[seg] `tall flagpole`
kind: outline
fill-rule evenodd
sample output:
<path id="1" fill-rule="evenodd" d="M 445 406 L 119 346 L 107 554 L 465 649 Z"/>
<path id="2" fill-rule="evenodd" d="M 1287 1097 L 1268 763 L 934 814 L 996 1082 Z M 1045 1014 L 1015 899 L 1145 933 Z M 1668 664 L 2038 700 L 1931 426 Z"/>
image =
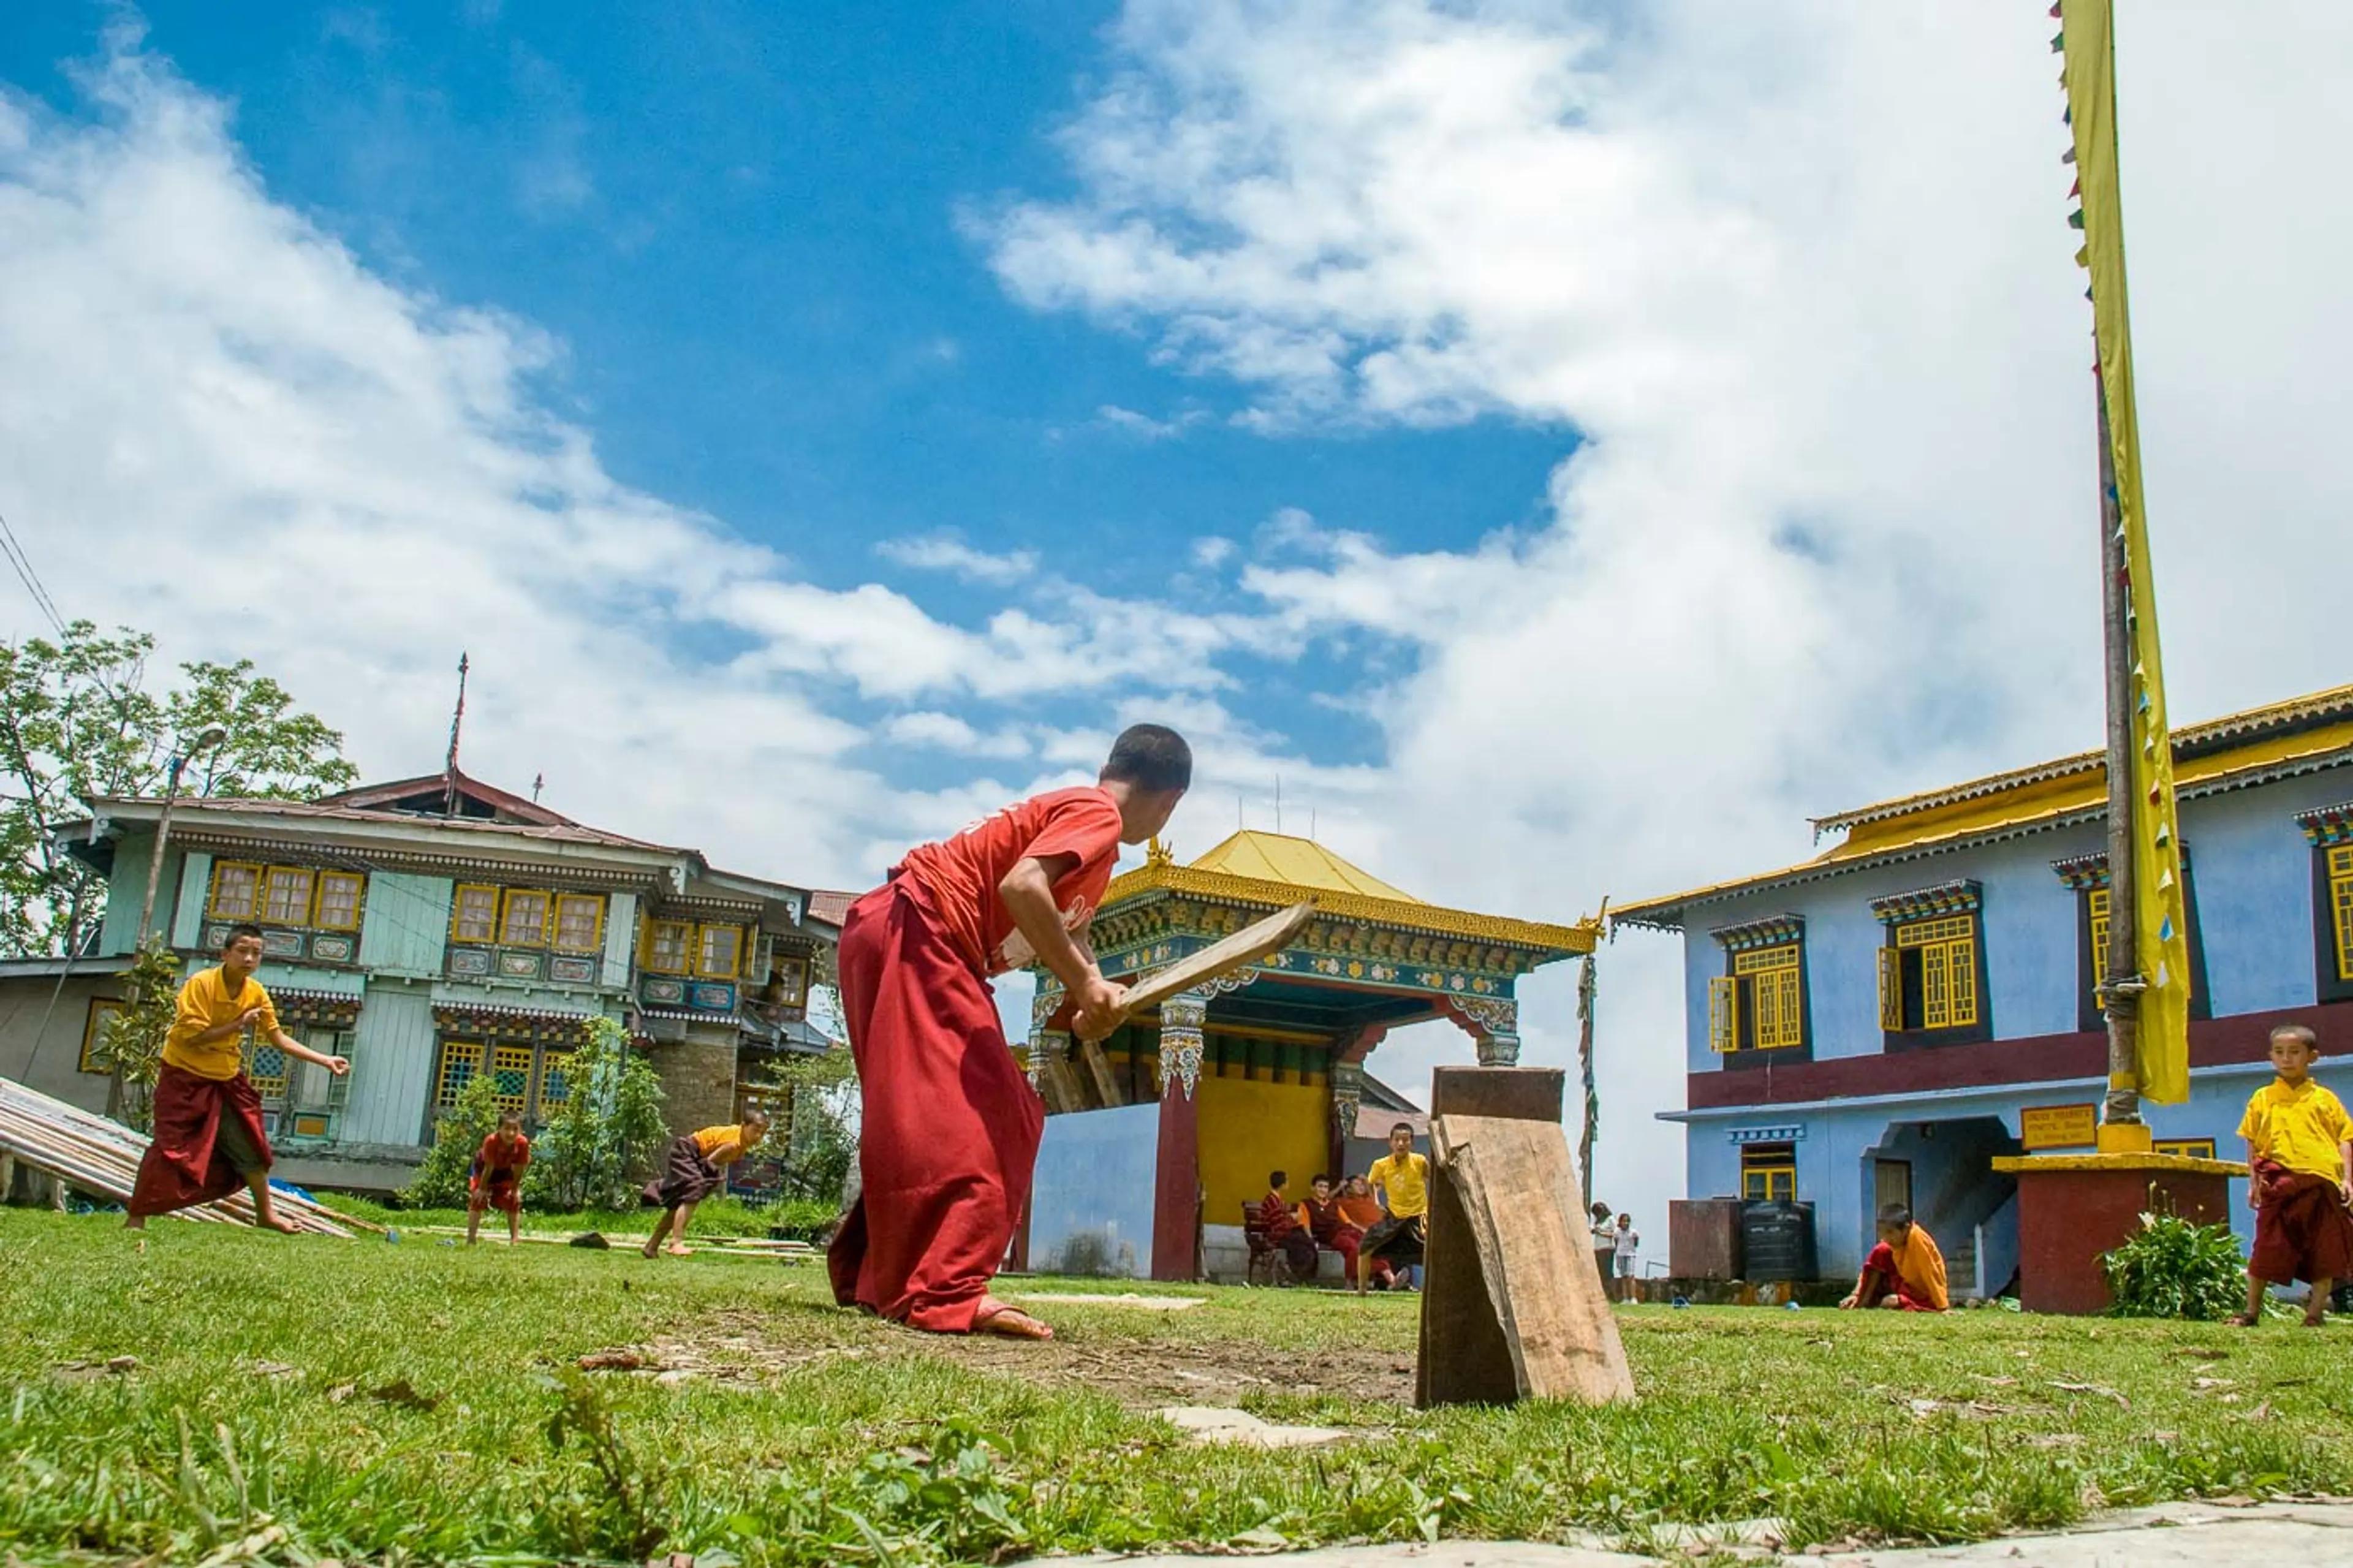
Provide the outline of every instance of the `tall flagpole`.
<path id="1" fill-rule="evenodd" d="M 2139 947 L 2135 901 L 2135 849 L 2138 805 L 2133 762 L 2133 648 L 2129 627 L 2129 567 L 2116 479 L 2106 390 L 2094 364 L 2099 454 L 2101 549 L 2105 671 L 2105 734 L 2109 925 L 2098 997 L 2105 1016 L 2108 1050 L 2108 1082 L 2101 1122 L 2118 1126 L 2140 1123 L 2137 1043 Z"/>

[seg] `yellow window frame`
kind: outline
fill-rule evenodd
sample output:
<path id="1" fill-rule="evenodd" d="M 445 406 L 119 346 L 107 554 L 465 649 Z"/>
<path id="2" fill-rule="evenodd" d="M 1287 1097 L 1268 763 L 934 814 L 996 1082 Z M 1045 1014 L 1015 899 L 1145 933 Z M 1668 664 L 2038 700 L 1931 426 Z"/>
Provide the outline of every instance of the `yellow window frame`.
<path id="1" fill-rule="evenodd" d="M 496 1108 L 501 1112 L 523 1113 L 532 1095 L 536 1051 L 530 1046 L 495 1045 L 491 1049 L 488 1069 L 492 1080 Z M 511 1079 L 515 1087 L 508 1088 Z"/>
<path id="2" fill-rule="evenodd" d="M 2112 891 L 2106 888 L 2093 888 L 2086 892 L 2086 905 L 2090 934 L 2092 975 L 2094 990 L 2104 984 L 2107 977 L 2109 939 L 2112 928 Z"/>
<path id="3" fill-rule="evenodd" d="M 2216 1140 L 2210 1138 L 2203 1139 L 2161 1140 L 2154 1142 L 2154 1152 L 2158 1153 L 2193 1158 L 2212 1159 L 2216 1157 Z"/>
<path id="4" fill-rule="evenodd" d="M 223 861 L 216 864 L 213 869 L 213 881 L 207 900 L 208 918 L 248 921 L 257 918 L 260 909 L 264 867 L 258 863 L 232 862 Z M 225 875 L 230 872 L 243 872 L 249 878 L 246 906 L 241 910 L 226 907 L 222 901 L 222 887 Z"/>
<path id="5" fill-rule="evenodd" d="M 573 1052 L 548 1052 L 543 1056 L 540 1065 L 535 1100 L 538 1114 L 543 1121 L 567 1107 L 571 1100 L 574 1088 L 571 1079 Z"/>
<path id="6" fill-rule="evenodd" d="M 485 1047 L 481 1042 L 451 1040 L 443 1043 L 436 1067 L 434 1083 L 434 1106 L 437 1110 L 450 1110 L 470 1079 L 484 1069 Z M 455 1069 L 464 1068 L 462 1076 Z"/>
<path id="7" fill-rule="evenodd" d="M 1804 1044 L 1801 948 L 1793 942 L 1736 953 L 1732 961 L 1735 975 L 1750 977 L 1754 1003 L 1753 1034 L 1756 1049 L 1799 1048 Z"/>
<path id="8" fill-rule="evenodd" d="M 1881 950 L 1881 1006 L 1883 1028 L 1902 1030 L 1902 952 L 1917 950 L 1921 968 L 1922 1030 L 1970 1026 L 1979 1018 L 1977 968 L 1978 935 L 1975 916 L 1960 916 L 1906 923 L 1896 928 L 1894 950 Z"/>
<path id="9" fill-rule="evenodd" d="M 744 946 L 744 931 L 742 926 L 729 922 L 714 922 L 701 926 L 696 930 L 692 955 L 695 974 L 699 977 L 723 980 L 733 980 L 741 973 Z M 723 935 L 730 940 L 725 967 L 722 968 L 710 963 L 710 945 L 712 938 Z"/>
<path id="10" fill-rule="evenodd" d="M 1737 1010 L 1737 982 L 1733 976 L 1718 976 L 1710 978 L 1708 1023 L 1710 1048 L 1718 1055 L 1729 1054 L 1738 1050 Z"/>
<path id="11" fill-rule="evenodd" d="M 2353 982 L 2353 845 L 2331 847 L 2326 859 L 2337 952 L 2337 978 Z"/>
<path id="12" fill-rule="evenodd" d="M 501 910 L 500 889 L 493 885 L 462 884 L 454 889 L 450 921 L 450 940 L 455 943 L 487 944 L 495 941 L 499 928 Z M 487 900 L 487 925 L 480 934 L 470 934 L 464 924 L 468 917 L 468 894 L 478 895 Z"/>
<path id="13" fill-rule="evenodd" d="M 504 947 L 545 947 L 553 935 L 554 903 L 553 894 L 546 890 L 534 889 L 507 889 L 502 895 L 495 944 Z M 512 934 L 515 908 L 518 900 L 538 900 L 540 903 L 539 931 L 536 938 L 518 938 Z"/>
<path id="14" fill-rule="evenodd" d="M 364 918 L 366 879 L 363 873 L 327 870 L 318 872 L 315 884 L 312 923 L 318 930 L 353 931 L 360 929 Z M 332 921 L 327 916 L 327 889 L 330 881 L 351 886 L 350 917 L 347 922 Z"/>
<path id="15" fill-rule="evenodd" d="M 1793 1160 L 1786 1159 L 1768 1162 L 1752 1162 L 1744 1158 L 1741 1170 L 1743 1200 L 1793 1202 L 1796 1196 L 1796 1167 Z"/>
<path id="16" fill-rule="evenodd" d="M 254 1090 L 265 1101 L 285 1100 L 289 1090 L 295 1058 L 273 1042 L 259 1039 L 249 1032 L 243 1040 L 241 1055 L 244 1073 Z M 265 1055 L 276 1059 L 277 1070 L 273 1073 L 264 1069 L 261 1062 Z"/>
<path id="17" fill-rule="evenodd" d="M 259 922 L 269 925 L 307 927 L 311 922 L 318 879 L 316 870 L 304 867 L 271 865 L 265 868 L 258 897 Z M 301 889 L 300 900 L 290 903 L 277 900 L 276 893 L 282 878 L 290 884 L 298 880 Z M 290 908 L 293 912 L 281 914 L 273 911 L 280 908 Z"/>
<path id="18" fill-rule="evenodd" d="M 598 952 L 602 949 L 607 901 L 602 895 L 573 893 L 558 893 L 554 895 L 551 914 L 550 944 L 558 952 L 586 953 Z M 565 912 L 567 906 L 576 907 L 583 904 L 589 905 L 591 913 L 590 931 L 586 940 L 580 943 L 568 943 L 564 940 Z"/>
<path id="19" fill-rule="evenodd" d="M 695 956 L 696 929 L 692 922 L 669 920 L 648 920 L 640 944 L 639 965 L 646 973 L 680 975 L 691 974 Z M 678 932 L 675 963 L 660 957 L 661 945 L 659 939 L 663 932 Z"/>

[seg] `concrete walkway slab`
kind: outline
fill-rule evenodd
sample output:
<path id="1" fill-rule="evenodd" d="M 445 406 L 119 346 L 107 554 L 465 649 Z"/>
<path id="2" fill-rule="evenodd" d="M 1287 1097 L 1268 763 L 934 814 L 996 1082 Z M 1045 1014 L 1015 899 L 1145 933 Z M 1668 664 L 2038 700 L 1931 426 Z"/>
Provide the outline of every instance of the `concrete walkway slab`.
<path id="1" fill-rule="evenodd" d="M 2057 1535 L 2000 1538 L 1967 1546 L 1865 1551 L 1810 1558 L 1827 1568 L 2168 1568 L 2264 1563 L 2297 1564 L 2297 1568 L 2353 1568 L 2353 1501 L 2225 1507 L 2196 1502 L 2168 1505 L 2105 1517 L 2082 1529 Z"/>
<path id="2" fill-rule="evenodd" d="M 2293 1564 L 2295 1568 L 2353 1568 L 2353 1500 L 2228 1507 L 2197 1501 L 2105 1515 L 2074 1531 L 2054 1535 L 2005 1537 L 1969 1545 L 1786 1555 L 1778 1560 L 1788 1568 L 2228 1568 L 2256 1563 Z M 1441 1543 L 1343 1547 L 1265 1557 L 1272 1568 L 1629 1568 L 1693 1559 L 1661 1559 L 1599 1550 L 1522 1542 L 1446 1542 Z M 1193 1561 L 1233 1563 L 1231 1554 L 1212 1558 L 1094 1554 L 1064 1562 L 1094 1564 L 1124 1562 L 1149 1565 Z"/>

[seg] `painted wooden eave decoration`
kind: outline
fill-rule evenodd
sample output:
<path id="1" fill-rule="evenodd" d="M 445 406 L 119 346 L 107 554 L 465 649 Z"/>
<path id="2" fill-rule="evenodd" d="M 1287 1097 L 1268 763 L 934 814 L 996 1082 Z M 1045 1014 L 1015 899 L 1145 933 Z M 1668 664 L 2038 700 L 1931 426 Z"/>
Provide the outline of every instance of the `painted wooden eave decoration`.
<path id="1" fill-rule="evenodd" d="M 1847 870 L 1945 852 L 2104 818 L 2107 804 L 2104 754 L 2088 752 L 1816 820 L 1817 832 L 1843 831 L 1845 839 L 1808 862 L 1613 908 L 1611 924 L 1665 930 L 1681 930 L 1687 910 L 1731 896 L 1825 879 Z M 2353 684 L 2174 731 L 2176 789 L 2181 799 L 2210 795 L 2353 763 Z"/>
<path id="2" fill-rule="evenodd" d="M 1103 900 L 1103 915 L 1154 893 L 1174 894 L 1225 905 L 1282 910 L 1312 894 L 1320 921 L 1347 921 L 1445 938 L 1531 950 L 1550 959 L 1591 952 L 1601 932 L 1598 918 L 1562 925 L 1450 909 L 1421 900 L 1369 874 L 1313 840 L 1254 830 L 1239 831 L 1189 864 L 1178 865 L 1167 852 L 1155 848 L 1145 865 L 1113 879 Z"/>

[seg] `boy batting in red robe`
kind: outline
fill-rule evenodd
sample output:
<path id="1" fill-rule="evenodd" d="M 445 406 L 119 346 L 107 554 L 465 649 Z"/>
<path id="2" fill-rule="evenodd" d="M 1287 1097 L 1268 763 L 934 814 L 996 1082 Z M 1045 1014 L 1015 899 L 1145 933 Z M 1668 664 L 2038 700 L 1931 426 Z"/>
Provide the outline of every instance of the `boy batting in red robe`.
<path id="1" fill-rule="evenodd" d="M 1137 724 L 1120 734 L 1095 785 L 1050 792 L 1011 806 L 944 842 L 920 847 L 848 913 L 839 947 L 839 994 L 861 1088 L 860 1193 L 839 1226 L 828 1256 L 837 1300 L 925 1331 L 1050 1338 L 1048 1327 L 988 1293 L 1026 1202 L 1042 1130 L 1043 1106 L 1006 1043 L 987 980 L 1032 954 L 1065 985 L 1079 1035 L 1100 1035 L 1117 1016 L 1125 989 L 1102 976 L 1084 934 L 1124 844 L 1141 844 L 1159 833 L 1191 781 L 1191 751 L 1173 730 Z"/>
<path id="2" fill-rule="evenodd" d="M 142 1160 L 128 1207 L 128 1228 L 142 1229 L 151 1215 L 221 1199 L 243 1185 L 250 1188 L 259 1226 L 290 1233 L 295 1227 L 275 1214 L 267 1181 L 273 1155 L 261 1121 L 261 1100 L 246 1075 L 241 1041 L 246 1035 L 342 1077 L 350 1068 L 346 1058 L 313 1052 L 280 1029 L 273 1003 L 254 973 L 265 953 L 264 935 L 258 927 L 240 923 L 229 929 L 219 966 L 192 974 L 178 994 L 175 1019 L 167 1036 L 153 1100 L 153 1141 Z"/>

